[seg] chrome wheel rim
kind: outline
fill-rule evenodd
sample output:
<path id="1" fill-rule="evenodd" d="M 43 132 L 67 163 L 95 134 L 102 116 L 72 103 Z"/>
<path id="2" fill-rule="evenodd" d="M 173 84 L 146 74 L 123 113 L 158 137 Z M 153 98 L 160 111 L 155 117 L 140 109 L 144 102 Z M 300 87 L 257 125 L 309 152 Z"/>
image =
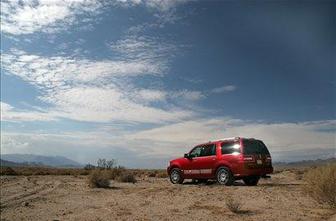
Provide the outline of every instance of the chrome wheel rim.
<path id="1" fill-rule="evenodd" d="M 173 171 L 171 174 L 171 178 L 174 183 L 177 183 L 179 181 L 180 177 L 179 173 L 177 171 Z"/>
<path id="2" fill-rule="evenodd" d="M 228 175 L 227 171 L 223 170 L 221 170 L 218 174 L 218 181 L 223 184 L 224 184 L 226 183 L 228 179 Z"/>

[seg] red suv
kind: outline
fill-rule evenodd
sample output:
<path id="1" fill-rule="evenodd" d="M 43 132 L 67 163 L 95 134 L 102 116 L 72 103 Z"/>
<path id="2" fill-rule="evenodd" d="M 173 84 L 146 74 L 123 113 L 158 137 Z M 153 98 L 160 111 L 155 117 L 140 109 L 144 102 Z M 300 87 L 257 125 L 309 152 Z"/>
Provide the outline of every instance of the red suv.
<path id="1" fill-rule="evenodd" d="M 231 185 L 236 179 L 243 179 L 244 183 L 250 186 L 257 185 L 260 177 L 269 178 L 268 174 L 272 174 L 273 170 L 272 163 L 270 154 L 265 144 L 260 140 L 249 138 L 244 138 L 236 137 L 234 138 L 228 138 L 221 140 L 198 145 L 194 148 L 182 158 L 175 159 L 171 161 L 167 169 L 168 174 L 172 183 L 175 184 L 179 184 L 183 183 L 184 179 L 192 179 L 200 181 L 205 181 L 208 179 L 216 179 L 219 184 L 226 185 Z"/>

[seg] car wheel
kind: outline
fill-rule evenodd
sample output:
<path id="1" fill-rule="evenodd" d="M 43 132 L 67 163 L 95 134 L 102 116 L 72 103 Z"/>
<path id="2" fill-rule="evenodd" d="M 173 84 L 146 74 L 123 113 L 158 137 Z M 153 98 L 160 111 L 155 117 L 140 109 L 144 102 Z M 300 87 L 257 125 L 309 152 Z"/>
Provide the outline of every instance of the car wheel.
<path id="1" fill-rule="evenodd" d="M 174 184 L 182 184 L 184 180 L 182 176 L 181 170 L 177 168 L 173 168 L 170 173 L 170 181 Z"/>
<path id="2" fill-rule="evenodd" d="M 257 185 L 260 178 L 259 176 L 251 176 L 253 177 L 249 177 L 243 178 L 244 183 L 248 186 L 253 186 Z"/>
<path id="3" fill-rule="evenodd" d="M 216 179 L 219 184 L 228 186 L 233 184 L 234 180 L 234 178 L 230 170 L 226 167 L 221 167 L 219 168 L 218 169 L 216 175 Z"/>

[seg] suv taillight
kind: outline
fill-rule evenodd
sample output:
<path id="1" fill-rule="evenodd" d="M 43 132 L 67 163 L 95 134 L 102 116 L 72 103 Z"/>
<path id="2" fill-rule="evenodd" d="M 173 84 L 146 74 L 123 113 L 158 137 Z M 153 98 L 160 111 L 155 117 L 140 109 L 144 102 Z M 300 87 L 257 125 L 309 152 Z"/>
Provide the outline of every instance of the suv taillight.
<path id="1" fill-rule="evenodd" d="M 266 159 L 267 162 L 271 162 L 272 159 L 271 156 L 267 156 Z"/>
<path id="2" fill-rule="evenodd" d="M 254 160 L 253 156 L 246 155 L 243 157 L 244 161 L 254 161 Z"/>

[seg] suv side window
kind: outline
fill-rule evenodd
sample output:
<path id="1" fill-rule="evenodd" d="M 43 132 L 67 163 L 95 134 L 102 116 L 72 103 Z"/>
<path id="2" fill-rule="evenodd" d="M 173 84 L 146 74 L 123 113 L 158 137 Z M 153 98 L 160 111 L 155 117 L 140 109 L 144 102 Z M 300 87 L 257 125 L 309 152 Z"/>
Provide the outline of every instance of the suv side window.
<path id="1" fill-rule="evenodd" d="M 196 147 L 190 152 L 190 156 L 194 157 L 198 157 L 202 154 L 201 153 L 202 146 L 198 146 Z"/>
<path id="2" fill-rule="evenodd" d="M 209 156 L 216 155 L 216 145 L 214 144 L 209 144 L 211 145 L 206 145 L 202 147 L 201 152 L 201 156 Z"/>
<path id="3" fill-rule="evenodd" d="M 235 152 L 241 153 L 240 152 L 240 148 L 237 148 L 237 143 L 239 146 L 239 143 L 230 141 L 231 142 L 223 142 L 221 145 L 221 147 L 222 151 L 221 149 L 222 154 L 231 154 Z"/>

